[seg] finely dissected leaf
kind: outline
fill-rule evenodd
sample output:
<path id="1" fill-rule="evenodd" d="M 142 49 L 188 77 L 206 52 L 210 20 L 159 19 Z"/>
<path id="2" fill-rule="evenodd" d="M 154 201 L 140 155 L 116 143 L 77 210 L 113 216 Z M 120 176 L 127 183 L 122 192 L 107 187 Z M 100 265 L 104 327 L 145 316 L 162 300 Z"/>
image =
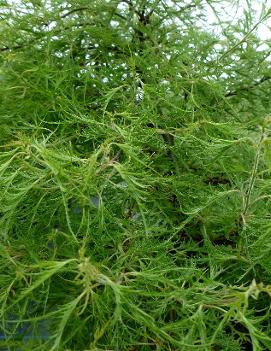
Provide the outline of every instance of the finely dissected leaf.
<path id="1" fill-rule="evenodd" d="M 61 262 L 46 262 L 46 266 L 44 268 L 42 264 L 39 264 L 38 268 L 44 269 L 39 273 L 33 273 L 33 277 L 35 277 L 35 281 L 32 282 L 30 286 L 23 290 L 22 292 L 16 300 L 15 298 L 14 304 L 17 304 L 23 299 L 32 293 L 32 291 L 40 287 L 45 281 L 49 279 L 55 274 L 68 264 L 74 260 L 71 260 L 73 259 Z M 37 274 L 40 275 L 36 279 Z"/>

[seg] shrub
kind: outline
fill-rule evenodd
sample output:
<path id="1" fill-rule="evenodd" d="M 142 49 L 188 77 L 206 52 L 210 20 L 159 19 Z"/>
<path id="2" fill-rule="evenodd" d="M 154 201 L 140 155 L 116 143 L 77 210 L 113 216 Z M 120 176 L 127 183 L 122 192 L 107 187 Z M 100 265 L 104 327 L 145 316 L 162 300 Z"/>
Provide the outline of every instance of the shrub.
<path id="1" fill-rule="evenodd" d="M 220 16 L 217 1 L 172 2 L 148 0 L 54 1 L 22 1 L 15 5 L 1 0 L 0 91 L 0 232 L 0 286 L 1 346 L 10 350 L 127 350 L 214 350 L 271 350 L 270 307 L 271 284 L 270 239 L 271 182 L 270 125 L 270 41 L 263 42 L 255 33 L 257 28 L 271 13 L 264 8 L 257 24 L 251 7 L 236 24 L 220 17 L 218 34 L 205 25 L 207 7 Z"/>

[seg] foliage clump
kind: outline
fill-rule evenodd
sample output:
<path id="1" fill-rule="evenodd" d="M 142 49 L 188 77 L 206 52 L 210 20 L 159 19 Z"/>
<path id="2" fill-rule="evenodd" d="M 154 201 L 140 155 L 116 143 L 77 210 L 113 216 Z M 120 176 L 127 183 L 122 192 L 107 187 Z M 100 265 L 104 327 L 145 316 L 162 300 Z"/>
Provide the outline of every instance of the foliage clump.
<path id="1" fill-rule="evenodd" d="M 0 45 L 0 260 L 0 286 L 1 348 L 11 350 L 130 350 L 229 350 L 271 350 L 270 303 L 271 290 L 270 235 L 271 186 L 270 119 L 270 41 L 262 42 L 255 33 L 257 26 L 271 14 L 264 7 L 258 24 L 251 9 L 235 25 L 220 17 L 221 34 L 217 34 L 202 25 L 206 19 L 206 8 L 211 8 L 219 18 L 219 2 L 145 0 L 22 1 L 15 5 L 1 0 Z"/>

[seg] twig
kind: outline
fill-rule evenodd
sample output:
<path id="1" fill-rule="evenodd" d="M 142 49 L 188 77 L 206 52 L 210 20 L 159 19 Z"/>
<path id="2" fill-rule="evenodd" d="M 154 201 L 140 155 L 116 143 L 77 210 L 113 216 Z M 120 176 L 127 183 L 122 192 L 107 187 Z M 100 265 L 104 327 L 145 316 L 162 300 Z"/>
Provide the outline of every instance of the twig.
<path id="1" fill-rule="evenodd" d="M 269 80 L 271 80 L 271 76 L 264 76 L 266 77 L 262 77 L 258 82 L 255 82 L 252 84 L 251 85 L 242 87 L 235 91 L 231 91 L 225 94 L 225 97 L 229 97 L 238 95 L 238 93 L 244 91 L 248 91 L 255 88 L 265 82 Z"/>
<path id="2" fill-rule="evenodd" d="M 268 11 L 249 31 L 245 34 L 243 38 L 229 49 L 224 53 L 221 56 L 218 60 L 218 62 L 220 61 L 226 56 L 230 53 L 232 52 L 244 42 L 247 40 L 247 39 L 260 24 L 271 15 L 270 14 Z"/>
<path id="3" fill-rule="evenodd" d="M 241 216 L 242 220 L 245 225 L 245 217 L 247 213 L 250 203 L 252 191 L 254 186 L 257 174 L 260 159 L 261 153 L 262 144 L 265 138 L 265 133 L 264 129 L 262 129 L 262 133 L 259 141 L 257 147 L 257 151 L 256 153 L 254 162 L 249 181 L 248 187 L 245 193 L 245 196 L 243 206 L 243 210 Z"/>
<path id="4" fill-rule="evenodd" d="M 81 7 L 73 9 L 66 13 L 60 16 L 61 19 L 63 19 L 76 12 L 80 12 L 86 10 L 87 10 L 90 8 L 86 6 L 85 7 Z"/>

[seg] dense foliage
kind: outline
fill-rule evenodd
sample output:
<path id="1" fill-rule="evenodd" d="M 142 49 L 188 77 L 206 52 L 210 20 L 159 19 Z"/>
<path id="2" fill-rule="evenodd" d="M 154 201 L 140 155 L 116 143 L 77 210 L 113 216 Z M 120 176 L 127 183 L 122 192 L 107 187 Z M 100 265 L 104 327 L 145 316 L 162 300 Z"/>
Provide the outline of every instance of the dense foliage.
<path id="1" fill-rule="evenodd" d="M 219 1 L 107 0 L 33 0 L 12 4 L 2 0 L 0 14 L 0 278 L 0 346 L 5 350 L 114 350 L 208 351 L 271 350 L 270 300 L 271 294 L 271 151 L 270 147 L 271 105 L 270 40 L 264 43 L 256 35 L 257 26 L 268 18 L 270 11 L 264 7 L 259 19 L 250 7 L 237 22 L 227 22 Z M 207 8 L 216 12 L 219 32 L 205 25 Z"/>

